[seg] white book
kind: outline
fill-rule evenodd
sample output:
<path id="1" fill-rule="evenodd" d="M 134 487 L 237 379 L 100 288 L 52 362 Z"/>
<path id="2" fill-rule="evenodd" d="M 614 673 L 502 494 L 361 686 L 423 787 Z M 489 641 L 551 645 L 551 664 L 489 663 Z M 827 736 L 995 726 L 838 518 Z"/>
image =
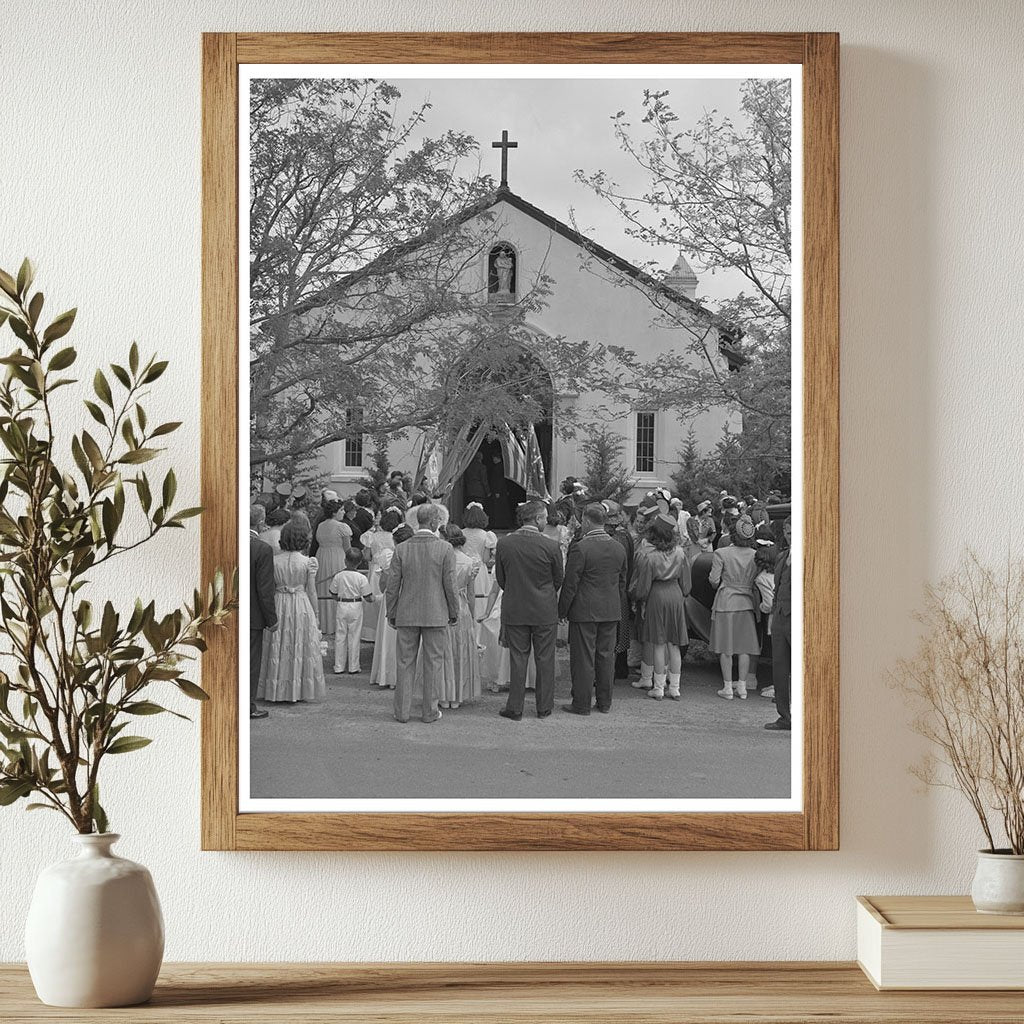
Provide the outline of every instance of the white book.
<path id="1" fill-rule="evenodd" d="M 857 935 L 858 963 L 870 980 L 879 990 L 902 989 L 1024 989 L 1024 916 L 979 914 L 969 897 L 860 896 L 857 909 Z"/>

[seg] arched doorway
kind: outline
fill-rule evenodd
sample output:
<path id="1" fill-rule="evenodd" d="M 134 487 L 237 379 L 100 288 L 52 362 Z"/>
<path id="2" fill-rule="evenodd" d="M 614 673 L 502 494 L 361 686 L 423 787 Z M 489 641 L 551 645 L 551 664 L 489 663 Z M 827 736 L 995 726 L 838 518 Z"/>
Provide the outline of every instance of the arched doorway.
<path id="1" fill-rule="evenodd" d="M 490 529 L 503 531 L 516 528 L 515 514 L 519 504 L 526 499 L 526 492 L 520 484 L 506 477 L 501 438 L 509 427 L 524 443 L 531 431 L 535 433 L 547 484 L 550 491 L 552 473 L 554 388 L 551 374 L 540 360 L 522 345 L 509 345 L 506 358 L 486 371 L 487 384 L 492 388 L 495 377 L 505 384 L 490 416 L 478 416 L 471 426 L 475 428 L 484 422 L 485 433 L 477 455 L 453 487 L 449 502 L 454 521 L 461 524 L 466 503 L 479 500 L 488 514 Z"/>

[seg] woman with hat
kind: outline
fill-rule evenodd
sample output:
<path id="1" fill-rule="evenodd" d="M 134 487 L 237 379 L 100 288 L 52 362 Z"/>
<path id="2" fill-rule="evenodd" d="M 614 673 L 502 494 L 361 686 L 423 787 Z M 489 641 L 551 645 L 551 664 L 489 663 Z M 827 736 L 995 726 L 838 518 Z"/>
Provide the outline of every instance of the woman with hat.
<path id="1" fill-rule="evenodd" d="M 648 529 L 647 546 L 637 561 L 633 589 L 634 598 L 643 608 L 639 638 L 645 647 L 650 646 L 653 665 L 653 684 L 648 696 L 660 701 L 666 694 L 673 700 L 680 700 L 681 647 L 685 647 L 689 642 L 685 619 L 684 598 L 689 594 L 691 585 L 690 569 L 683 550 L 678 545 L 678 535 L 674 518 L 666 513 L 657 513 Z"/>
<path id="2" fill-rule="evenodd" d="M 639 678 L 631 683 L 632 688 L 650 690 L 653 685 L 653 674 L 654 670 L 652 645 L 641 640 L 643 612 L 643 604 L 636 599 L 635 592 L 636 574 L 641 556 L 652 548 L 648 536 L 655 517 L 659 514 L 657 501 L 652 495 L 647 495 L 640 503 L 635 515 L 634 524 L 634 568 L 630 576 L 629 596 L 635 607 L 631 643 L 626 660 L 636 665 L 635 658 L 639 654 L 640 670 Z"/>
<path id="3" fill-rule="evenodd" d="M 716 593 L 712 608 L 711 628 L 709 645 L 712 651 L 719 655 L 724 687 L 716 693 L 730 701 L 735 695 L 745 700 L 750 658 L 760 654 L 756 625 L 756 610 L 758 603 L 755 582 L 758 570 L 755 561 L 754 545 L 755 529 L 750 517 L 742 516 L 731 527 L 731 543 L 726 547 L 718 548 L 713 555 L 709 581 Z M 738 659 L 738 678 L 733 679 L 733 655 Z"/>
<path id="4" fill-rule="evenodd" d="M 697 542 L 701 551 L 710 553 L 714 547 L 714 541 L 717 529 L 713 514 L 713 508 L 711 500 L 703 500 L 697 507 L 697 513 L 699 521 L 699 531 Z"/>

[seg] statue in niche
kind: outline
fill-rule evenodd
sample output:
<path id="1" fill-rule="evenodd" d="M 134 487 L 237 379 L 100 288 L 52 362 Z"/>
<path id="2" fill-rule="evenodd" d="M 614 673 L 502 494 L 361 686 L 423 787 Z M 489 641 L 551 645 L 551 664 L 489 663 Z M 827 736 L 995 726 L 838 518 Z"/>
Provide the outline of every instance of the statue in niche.
<path id="1" fill-rule="evenodd" d="M 514 265 L 514 260 L 506 250 L 501 250 L 495 258 L 495 266 L 498 279 L 498 292 L 504 294 L 511 294 L 512 289 L 511 286 L 512 272 Z"/>
<path id="2" fill-rule="evenodd" d="M 492 249 L 490 256 L 489 291 L 492 296 L 501 300 L 509 300 L 513 297 L 516 287 L 516 258 L 513 250 L 508 245 L 500 245 Z"/>

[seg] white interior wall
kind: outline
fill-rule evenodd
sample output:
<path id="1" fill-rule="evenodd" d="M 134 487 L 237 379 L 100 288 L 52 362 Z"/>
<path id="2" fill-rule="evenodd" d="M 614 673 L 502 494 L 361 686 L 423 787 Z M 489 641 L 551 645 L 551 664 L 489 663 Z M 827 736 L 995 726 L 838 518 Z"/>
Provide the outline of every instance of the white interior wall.
<path id="1" fill-rule="evenodd" d="M 964 807 L 952 795 L 920 792 L 904 767 L 919 748 L 885 673 L 913 636 L 909 615 L 924 581 L 952 563 L 968 542 L 991 559 L 1017 549 L 1021 505 L 1022 367 L 1017 327 L 1024 317 L 1019 285 L 1024 129 L 1019 113 L 1022 22 L 1017 0 L 843 0 L 721 0 L 700 6 L 664 0 L 569 0 L 561 5 L 529 0 L 501 5 L 414 0 L 142 3 L 128 0 L 8 0 L 0 43 L 0 266 L 31 253 L 55 306 L 82 309 L 73 337 L 87 365 L 124 351 L 132 338 L 174 360 L 149 412 L 187 421 L 170 445 L 183 497 L 198 491 L 200 226 L 199 33 L 204 30 L 839 30 L 842 34 L 842 577 L 842 850 L 815 854 L 202 854 L 198 847 L 198 735 L 183 722 L 156 720 L 154 746 L 113 765 L 105 796 L 125 854 L 150 866 L 164 903 L 170 959 L 677 959 L 848 958 L 854 954 L 854 895 L 867 892 L 966 892 L 979 835 Z M 2 808 L 0 822 L 0 960 L 23 957 L 20 931 L 37 869 L 72 849 L 57 817 Z M 195 529 L 184 543 L 158 545 L 109 588 L 122 601 L 157 580 L 170 596 L 190 593 L 198 566 Z"/>

